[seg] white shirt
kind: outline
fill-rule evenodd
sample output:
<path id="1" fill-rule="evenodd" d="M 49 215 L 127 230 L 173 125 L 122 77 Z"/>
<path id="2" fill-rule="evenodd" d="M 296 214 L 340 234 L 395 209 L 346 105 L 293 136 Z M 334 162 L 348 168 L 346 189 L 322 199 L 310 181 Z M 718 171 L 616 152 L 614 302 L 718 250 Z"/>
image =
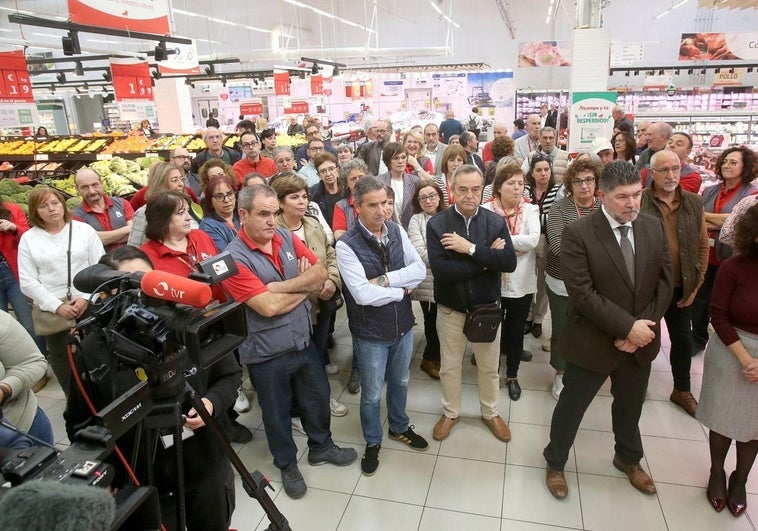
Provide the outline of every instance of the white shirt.
<path id="1" fill-rule="evenodd" d="M 404 288 L 413 289 L 425 279 L 426 273 L 426 266 L 402 227 L 400 231 L 405 267 L 397 270 L 390 271 L 385 274 L 388 280 L 389 287 L 384 287 L 369 283 L 363 265 L 359 260 L 354 251 L 341 239 L 337 241 L 336 248 L 337 265 L 341 275 L 343 284 L 349 289 L 357 304 L 364 306 L 383 306 L 392 302 L 399 302 L 405 295 Z M 386 243 L 388 232 L 386 222 L 382 230 L 384 243 Z M 357 217 L 358 230 L 367 230 L 361 220 Z"/>
<path id="2" fill-rule="evenodd" d="M 298 175 L 305 180 L 308 187 L 309 188 L 320 182 L 317 170 L 310 161 L 298 171 Z"/>
<path id="3" fill-rule="evenodd" d="M 69 229 L 68 224 L 57 234 L 51 234 L 39 227 L 33 227 L 21 236 L 18 252 L 18 265 L 21 291 L 44 311 L 55 312 L 68 291 L 68 263 L 67 258 Z M 71 292 L 73 297 L 89 298 L 89 294 L 77 290 L 73 285 L 73 279 L 77 273 L 89 266 L 96 264 L 105 253 L 103 246 L 95 230 L 88 224 L 72 220 L 71 266 Z"/>
<path id="4" fill-rule="evenodd" d="M 393 208 L 394 210 L 394 216 L 396 220 L 401 220 L 402 218 L 404 187 L 404 180 L 397 180 L 390 178 L 391 187 L 395 195 Z"/>

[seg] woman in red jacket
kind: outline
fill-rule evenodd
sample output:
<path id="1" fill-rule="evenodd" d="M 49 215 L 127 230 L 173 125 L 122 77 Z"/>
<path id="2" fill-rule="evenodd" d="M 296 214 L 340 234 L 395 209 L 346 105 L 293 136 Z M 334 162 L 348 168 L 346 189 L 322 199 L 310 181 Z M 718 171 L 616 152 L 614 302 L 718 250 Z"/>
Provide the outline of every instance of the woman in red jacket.
<path id="1" fill-rule="evenodd" d="M 25 214 L 17 204 L 3 202 L 0 198 L 0 309 L 7 312 L 10 304 L 17 319 L 31 336 L 41 352 L 45 352 L 45 341 L 35 335 L 31 312 L 31 304 L 20 290 L 18 274 L 18 244 L 23 233 L 27 231 L 29 227 Z"/>

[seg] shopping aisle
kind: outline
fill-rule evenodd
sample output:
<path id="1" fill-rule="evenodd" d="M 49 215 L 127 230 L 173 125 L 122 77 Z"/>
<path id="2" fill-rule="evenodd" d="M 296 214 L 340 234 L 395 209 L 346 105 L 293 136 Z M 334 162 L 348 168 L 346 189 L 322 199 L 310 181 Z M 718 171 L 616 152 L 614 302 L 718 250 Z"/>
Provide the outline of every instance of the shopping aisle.
<path id="1" fill-rule="evenodd" d="M 709 466 L 707 432 L 697 421 L 669 402 L 671 379 L 666 336 L 662 354 L 655 361 L 640 425 L 647 458 L 643 464 L 657 484 L 658 495 L 646 496 L 633 489 L 626 478 L 611 465 L 613 454 L 610 411 L 610 386 L 607 382 L 584 417 L 567 470 L 570 492 L 566 501 L 553 500 L 544 484 L 545 466 L 541 453 L 547 441 L 550 419 L 555 402 L 550 393 L 553 372 L 539 342 L 530 336 L 525 345 L 535 354 L 534 361 L 521 364 L 519 380 L 524 391 L 521 399 L 513 404 L 503 390 L 500 413 L 509 422 L 514 438 L 507 445 L 496 440 L 479 418 L 475 368 L 466 357 L 464 366 L 463 417 L 446 441 L 432 441 L 431 431 L 441 412 L 439 384 L 418 369 L 423 349 L 422 329 L 417 326 L 407 410 L 417 432 L 429 439 L 430 449 L 419 453 L 385 437 L 376 476 L 362 477 L 359 462 L 343 469 L 331 466 L 311 467 L 307 462 L 306 437 L 295 435 L 300 452 L 300 469 L 310 489 L 304 498 L 293 501 L 280 491 L 279 472 L 272 464 L 257 404 L 239 420 L 256 431 L 254 440 L 245 445 L 235 445 L 246 465 L 271 478 L 276 491 L 270 494 L 295 531 L 453 531 L 540 530 L 565 528 L 620 531 L 637 530 L 758 530 L 758 474 L 753 473 L 748 484 L 748 515 L 735 519 L 727 510 L 717 515 L 704 498 Z M 361 456 L 364 448 L 359 416 L 359 396 L 345 391 L 350 365 L 350 337 L 343 310 L 338 316 L 333 359 L 343 370 L 331 378 L 332 394 L 351 409 L 346 417 L 332 419 L 333 438 L 341 445 L 354 447 Z M 267 528 L 268 523 L 259 504 L 248 496 L 237 482 L 237 505 L 232 526 L 242 531 Z M 62 418 L 62 394 L 53 382 L 40 393 L 42 406 L 51 414 L 57 442 L 67 443 Z M 699 396 L 703 358 L 702 354 L 693 359 L 693 394 Z M 727 472 L 735 466 L 733 450 L 727 464 Z M 422 322 L 420 310 L 416 308 L 418 324 Z"/>

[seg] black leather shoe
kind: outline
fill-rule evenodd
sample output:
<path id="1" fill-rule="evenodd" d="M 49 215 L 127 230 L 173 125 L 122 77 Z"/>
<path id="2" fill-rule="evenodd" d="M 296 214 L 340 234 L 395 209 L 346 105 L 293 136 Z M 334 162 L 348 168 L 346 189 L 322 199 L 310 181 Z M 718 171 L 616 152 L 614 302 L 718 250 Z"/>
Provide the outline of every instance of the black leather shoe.
<path id="1" fill-rule="evenodd" d="M 539 338 L 542 334 L 543 332 L 541 323 L 534 323 L 531 330 L 532 335 L 536 338 Z"/>
<path id="2" fill-rule="evenodd" d="M 531 361 L 533 358 L 533 353 L 527 350 L 522 350 L 520 357 L 520 361 L 527 362 Z"/>
<path id="3" fill-rule="evenodd" d="M 532 329 L 533 323 L 532 321 L 526 321 L 524 329 L 524 335 L 526 335 L 530 333 Z"/>
<path id="4" fill-rule="evenodd" d="M 508 390 L 508 394 L 512 401 L 516 401 L 520 399 L 521 393 L 522 391 L 517 379 L 515 378 L 510 378 L 506 380 L 506 386 Z"/>

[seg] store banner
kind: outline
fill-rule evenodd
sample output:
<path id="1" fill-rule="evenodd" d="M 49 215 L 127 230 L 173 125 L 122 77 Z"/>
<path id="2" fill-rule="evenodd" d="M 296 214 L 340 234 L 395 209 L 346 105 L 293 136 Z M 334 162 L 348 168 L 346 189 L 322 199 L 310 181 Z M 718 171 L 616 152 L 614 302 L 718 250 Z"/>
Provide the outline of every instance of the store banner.
<path id="1" fill-rule="evenodd" d="M 713 84 L 715 86 L 739 86 L 743 85 L 743 80 L 746 69 L 744 68 L 729 68 L 731 69 L 722 68 L 721 71 L 715 73 Z"/>
<path id="2" fill-rule="evenodd" d="M 679 51 L 679 60 L 703 61 L 708 60 L 758 60 L 758 33 L 752 32 L 730 33 L 719 33 L 708 32 L 704 33 L 682 33 Z"/>
<path id="3" fill-rule="evenodd" d="M 283 72 L 281 73 L 274 73 L 274 82 L 275 94 L 278 96 L 286 96 L 290 94 L 290 77 L 288 72 Z"/>
<path id="4" fill-rule="evenodd" d="M 345 93 L 347 98 L 351 98 L 354 100 L 365 99 L 369 99 L 373 97 L 373 81 L 370 79 L 360 79 L 356 78 L 351 80 L 347 80 L 345 83 Z"/>
<path id="5" fill-rule="evenodd" d="M 301 100 L 291 100 L 289 107 L 284 107 L 284 114 L 305 114 L 309 113 L 309 105 L 307 101 Z"/>
<path id="6" fill-rule="evenodd" d="M 534 41 L 532 42 L 519 42 L 518 67 L 550 67 L 571 66 L 571 41 Z"/>
<path id="7" fill-rule="evenodd" d="M 19 51 L 0 52 L 0 74 L 3 78 L 0 82 L 0 127 L 20 127 L 38 124 L 38 114 L 34 98 L 28 69 L 23 51 Z"/>
<path id="8" fill-rule="evenodd" d="M 147 61 L 129 59 L 111 59 L 110 64 L 111 73 L 115 96 L 116 101 L 133 100 L 144 100 L 153 101 L 152 79 Z"/>
<path id="9" fill-rule="evenodd" d="M 310 76 L 311 92 L 312 95 L 323 95 L 323 78 L 321 74 L 315 75 Z"/>
<path id="10" fill-rule="evenodd" d="M 614 121 L 612 114 L 612 110 L 617 101 L 617 92 L 574 92 L 572 96 L 572 103 L 569 128 L 570 133 L 569 137 L 568 152 L 573 153 L 588 150 L 593 140 L 598 137 L 604 137 L 610 140 L 612 136 Z"/>
<path id="11" fill-rule="evenodd" d="M 157 63 L 159 73 L 163 75 L 186 75 L 201 74 L 198 58 L 197 50 L 195 41 L 193 40 L 192 44 L 176 44 L 168 43 L 168 47 L 175 52 L 168 55 L 166 60 Z"/>
<path id="12" fill-rule="evenodd" d="M 467 77 L 467 82 L 463 93 L 467 95 L 466 101 L 468 105 L 456 113 L 462 116 L 468 116 L 471 107 L 479 107 L 481 117 L 491 122 L 498 121 L 510 124 L 514 119 L 515 92 L 514 75 L 512 71 L 493 71 L 491 72 L 468 72 Z"/>
<path id="13" fill-rule="evenodd" d="M 240 102 L 240 107 L 239 114 L 244 116 L 259 115 L 263 114 L 263 106 L 261 98 L 257 98 L 249 101 Z"/>
<path id="14" fill-rule="evenodd" d="M 94 26 L 164 35 L 171 34 L 169 17 L 170 0 L 152 0 L 144 1 L 122 0 L 68 0 L 69 18 L 71 22 Z"/>

